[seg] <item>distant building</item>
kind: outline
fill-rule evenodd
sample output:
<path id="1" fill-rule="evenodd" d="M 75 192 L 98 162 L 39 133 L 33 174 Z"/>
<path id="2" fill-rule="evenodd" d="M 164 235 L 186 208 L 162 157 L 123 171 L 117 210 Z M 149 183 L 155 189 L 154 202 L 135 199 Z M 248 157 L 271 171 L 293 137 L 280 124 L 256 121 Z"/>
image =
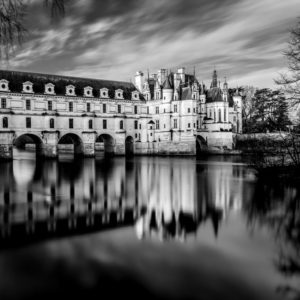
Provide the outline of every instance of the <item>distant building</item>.
<path id="1" fill-rule="evenodd" d="M 12 158 L 12 148 L 14 144 L 36 144 L 37 154 L 46 157 L 57 157 L 59 148 L 63 148 L 65 144 L 73 144 L 75 154 L 87 156 L 95 156 L 95 149 L 102 149 L 106 152 L 122 155 L 127 154 L 179 154 L 196 155 L 196 147 L 214 147 L 218 149 L 232 149 L 234 145 L 234 134 L 242 132 L 241 109 L 241 98 L 238 94 L 229 96 L 227 81 L 222 87 L 216 76 L 218 72 L 214 71 L 210 89 L 199 83 L 194 75 L 188 74 L 181 68 L 175 73 L 162 69 L 146 79 L 141 71 L 136 73 L 135 83 L 51 75 L 9 71 L 0 71 L 0 158 Z"/>

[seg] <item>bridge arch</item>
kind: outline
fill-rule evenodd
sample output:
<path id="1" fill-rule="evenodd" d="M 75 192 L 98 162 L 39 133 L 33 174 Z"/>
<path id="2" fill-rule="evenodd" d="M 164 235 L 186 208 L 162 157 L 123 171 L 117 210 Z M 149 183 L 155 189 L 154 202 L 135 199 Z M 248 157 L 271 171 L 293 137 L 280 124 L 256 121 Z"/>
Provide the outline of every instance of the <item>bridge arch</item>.
<path id="1" fill-rule="evenodd" d="M 103 150 L 104 150 L 105 155 L 112 155 L 114 154 L 115 142 L 114 138 L 111 135 L 107 134 L 101 134 L 97 137 L 96 142 L 100 144 L 100 149 Z"/>
<path id="2" fill-rule="evenodd" d="M 58 148 L 60 152 L 63 152 L 68 153 L 73 152 L 75 156 L 82 155 L 83 155 L 84 151 L 83 150 L 83 142 L 81 138 L 76 134 L 72 133 L 69 133 L 65 134 L 59 139 L 58 144 Z"/>
<path id="3" fill-rule="evenodd" d="M 207 142 L 205 138 L 204 140 L 204 137 L 200 135 L 197 135 L 196 140 L 196 155 L 199 155 L 207 150 Z"/>
<path id="4" fill-rule="evenodd" d="M 21 135 L 15 137 L 13 141 L 13 144 L 16 148 L 21 149 L 28 149 L 35 150 L 37 156 L 42 156 L 43 154 L 43 148 L 44 144 L 42 138 L 35 134 L 29 133 L 25 133 L 23 134 L 19 134 Z"/>
<path id="5" fill-rule="evenodd" d="M 125 140 L 125 155 L 128 156 L 133 156 L 134 154 L 134 140 L 132 136 L 127 136 Z"/>

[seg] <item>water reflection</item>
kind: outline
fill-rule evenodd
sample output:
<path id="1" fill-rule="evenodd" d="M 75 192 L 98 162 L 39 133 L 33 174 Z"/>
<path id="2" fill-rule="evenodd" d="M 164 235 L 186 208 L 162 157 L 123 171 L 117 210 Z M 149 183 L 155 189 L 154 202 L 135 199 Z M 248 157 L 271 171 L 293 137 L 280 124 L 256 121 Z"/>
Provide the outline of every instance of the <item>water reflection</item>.
<path id="1" fill-rule="evenodd" d="M 261 178 L 257 181 L 253 199 L 246 204 L 245 209 L 246 209 L 250 227 L 252 231 L 263 226 L 267 226 L 273 235 L 277 245 L 277 254 L 274 262 L 276 267 L 281 273 L 290 278 L 295 279 L 300 276 L 300 192 L 298 184 L 283 182 L 279 180 L 272 181 Z M 300 299 L 300 288 L 291 283 L 281 284 L 278 288 L 279 291 L 294 299 Z"/>
<path id="2" fill-rule="evenodd" d="M 240 210 L 242 206 L 243 190 L 243 183 L 246 175 L 242 164 L 228 162 L 204 164 L 192 158 L 186 159 L 156 158 L 140 158 L 130 159 L 116 158 L 112 160 L 104 159 L 90 159 L 80 160 L 64 159 L 60 161 L 36 161 L 32 153 L 21 152 L 19 158 L 10 163 L 1 163 L 0 182 L 0 223 L 3 237 L 7 237 L 18 231 L 21 235 L 47 231 L 57 231 L 64 227 L 75 229 L 80 221 L 91 227 L 99 223 L 109 223 L 116 215 L 117 225 L 123 224 L 126 212 L 131 212 L 132 220 L 135 225 L 137 238 L 157 237 L 162 240 L 177 239 L 183 241 L 190 235 L 196 235 L 199 226 L 210 220 L 215 236 L 217 236 L 220 224 L 228 215 L 230 211 Z"/>
<path id="3" fill-rule="evenodd" d="M 297 286 L 300 262 L 299 197 L 299 188 L 282 182 L 257 181 L 253 173 L 237 158 L 220 157 L 197 160 L 193 158 L 178 158 L 138 157 L 130 159 L 116 158 L 108 160 L 104 158 L 76 160 L 66 157 L 58 161 L 36 161 L 32 153 L 21 152 L 13 162 L 0 164 L 0 210 L 1 246 L 12 241 L 30 242 L 36 239 L 85 233 L 83 240 L 64 239 L 66 251 L 80 249 L 80 256 L 70 262 L 69 253 L 64 259 L 66 272 L 73 272 L 82 256 L 89 260 L 91 254 L 109 256 L 110 262 L 122 261 L 122 272 L 133 279 L 130 283 L 133 287 L 141 283 L 140 278 L 148 278 L 142 283 L 150 294 L 156 289 L 167 290 L 166 294 L 176 295 L 180 292 L 181 297 L 199 298 L 203 291 L 213 296 L 206 299 L 230 298 L 233 290 L 239 293 L 235 299 L 283 299 L 287 294 L 298 295 Z M 33 246 L 36 254 L 42 252 L 35 263 L 40 267 L 46 259 L 52 260 L 52 247 L 61 253 L 61 244 L 55 238 L 52 245 L 44 244 L 43 249 Z M 113 264 L 101 263 L 98 270 L 97 260 L 88 271 L 111 279 L 109 287 L 119 283 L 114 281 Z M 10 254 L 2 252 L 0 263 L 4 273 L 15 265 L 13 254 L 9 265 L 4 265 Z M 283 298 L 274 292 L 280 282 L 280 291 L 286 291 Z M 293 275 L 292 280 L 284 281 L 280 274 Z M 91 231 L 102 233 L 93 237 L 89 235 Z M 274 234 L 275 249 L 270 233 Z M 101 232 L 111 228 L 115 230 Z M 120 268 L 115 272 L 120 275 Z"/>

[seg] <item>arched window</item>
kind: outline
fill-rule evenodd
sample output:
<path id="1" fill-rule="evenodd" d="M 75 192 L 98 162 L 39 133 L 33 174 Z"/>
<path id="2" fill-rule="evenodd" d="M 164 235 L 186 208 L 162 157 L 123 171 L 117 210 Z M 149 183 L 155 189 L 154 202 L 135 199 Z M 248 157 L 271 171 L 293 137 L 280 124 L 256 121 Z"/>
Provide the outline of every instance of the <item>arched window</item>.
<path id="1" fill-rule="evenodd" d="M 50 127 L 50 128 L 54 128 L 55 127 L 54 124 L 54 120 L 52 117 L 49 122 L 50 124 L 49 123 Z"/>
<path id="2" fill-rule="evenodd" d="M 224 112 L 224 122 L 226 122 L 226 116 L 227 112 L 225 107 Z"/>
<path id="3" fill-rule="evenodd" d="M 89 129 L 92 129 L 93 127 L 93 120 L 89 120 L 89 124 L 88 122 Z"/>
<path id="4" fill-rule="evenodd" d="M 221 119 L 221 109 L 219 109 L 219 122 L 223 121 Z"/>
<path id="5" fill-rule="evenodd" d="M 121 119 L 120 124 L 120 129 L 123 129 L 123 121 Z"/>
<path id="6" fill-rule="evenodd" d="M 8 119 L 9 118 L 5 117 L 3 119 L 3 128 L 8 128 Z"/>

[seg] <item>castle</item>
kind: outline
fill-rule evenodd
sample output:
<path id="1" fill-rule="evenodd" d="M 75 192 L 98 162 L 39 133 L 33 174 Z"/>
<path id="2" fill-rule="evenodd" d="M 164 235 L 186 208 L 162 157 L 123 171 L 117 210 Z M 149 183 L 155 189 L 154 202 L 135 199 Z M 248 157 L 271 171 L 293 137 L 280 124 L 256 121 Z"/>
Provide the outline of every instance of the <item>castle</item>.
<path id="1" fill-rule="evenodd" d="M 0 70 L 0 159 L 11 159 L 13 155 L 13 145 L 35 144 L 37 155 L 49 158 L 56 158 L 60 150 L 71 144 L 75 155 L 94 156 L 96 150 L 103 150 L 108 154 L 123 155 L 127 154 L 168 155 L 195 155 L 197 151 L 203 151 L 210 149 L 223 151 L 234 148 L 234 136 L 242 131 L 241 97 L 237 93 L 231 96 L 226 79 L 222 87 L 214 70 L 210 88 L 199 82 L 194 75 L 186 73 L 183 67 L 176 72 L 169 72 L 165 69 L 159 70 L 157 74 L 145 77 L 142 72 L 136 72 L 134 83 L 44 74 Z"/>

